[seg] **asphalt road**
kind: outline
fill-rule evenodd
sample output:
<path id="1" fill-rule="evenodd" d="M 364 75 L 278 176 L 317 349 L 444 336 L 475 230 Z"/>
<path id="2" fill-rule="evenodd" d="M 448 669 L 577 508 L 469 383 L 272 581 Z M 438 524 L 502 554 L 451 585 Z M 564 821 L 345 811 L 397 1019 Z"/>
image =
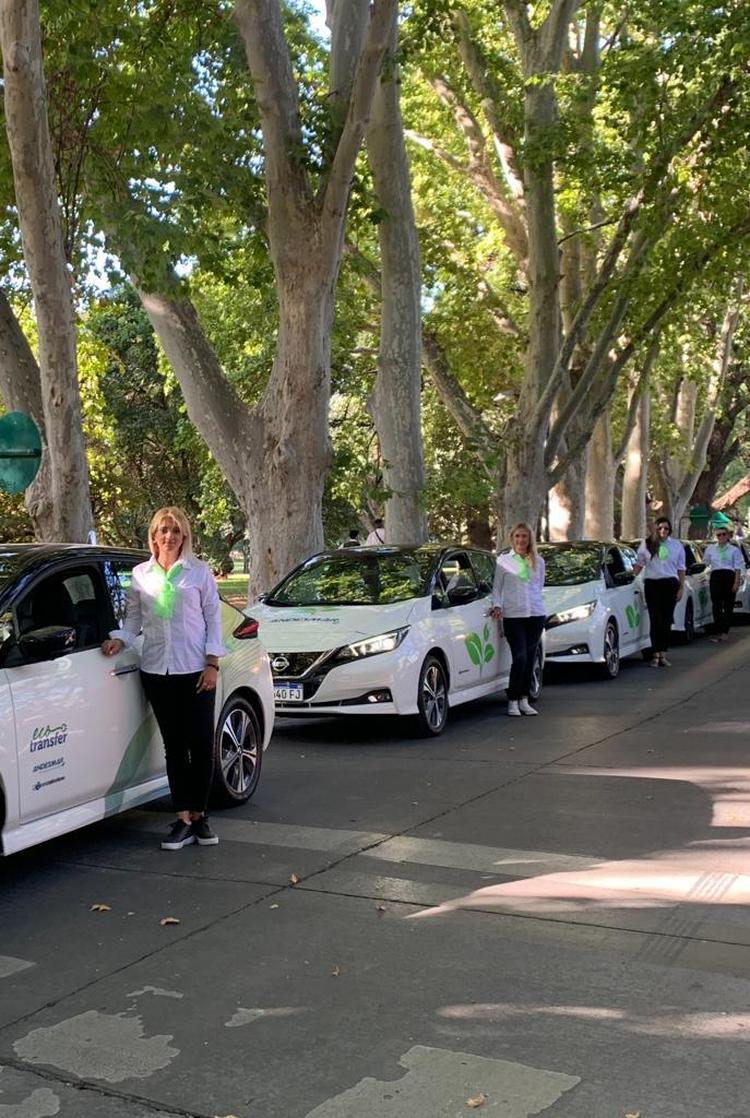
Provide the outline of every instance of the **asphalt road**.
<path id="1" fill-rule="evenodd" d="M 278 723 L 257 796 L 246 808 L 214 815 L 220 846 L 162 853 L 157 841 L 169 818 L 163 802 L 0 862 L 0 1118 L 145 1118 L 153 1115 L 254 1118 L 457 1118 L 464 1115 L 561 1118 L 749 1118 L 748 1038 L 750 1034 L 750 629 L 739 630 L 727 646 L 700 641 L 674 652 L 672 669 L 658 671 L 633 659 L 612 684 L 565 674 L 547 684 L 537 719 L 507 719 L 503 702 L 487 701 L 453 712 L 446 734 L 434 741 L 410 737 L 401 724 L 379 719 Z"/>

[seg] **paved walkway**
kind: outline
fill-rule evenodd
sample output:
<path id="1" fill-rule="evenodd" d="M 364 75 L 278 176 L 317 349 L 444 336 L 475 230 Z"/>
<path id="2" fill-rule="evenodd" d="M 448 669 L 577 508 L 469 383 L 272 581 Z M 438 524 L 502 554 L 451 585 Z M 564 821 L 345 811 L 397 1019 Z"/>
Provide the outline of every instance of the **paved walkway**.
<path id="1" fill-rule="evenodd" d="M 546 690 L 538 719 L 509 720 L 494 700 L 455 711 L 445 736 L 432 742 L 402 736 L 402 725 L 383 720 L 278 724 L 256 800 L 243 809 L 215 816 L 221 846 L 166 854 L 156 848 L 167 805 L 136 812 L 7 860 L 0 867 L 0 1118 L 144 1118 L 148 1115 L 255 1118 L 452 1118 L 473 1113 L 505 1118 L 624 1118 L 749 1118 L 748 1045 L 750 1030 L 750 631 L 739 630 L 732 644 L 718 648 L 705 641 L 675 651 L 670 672 L 629 661 L 614 684 L 559 676 Z"/>

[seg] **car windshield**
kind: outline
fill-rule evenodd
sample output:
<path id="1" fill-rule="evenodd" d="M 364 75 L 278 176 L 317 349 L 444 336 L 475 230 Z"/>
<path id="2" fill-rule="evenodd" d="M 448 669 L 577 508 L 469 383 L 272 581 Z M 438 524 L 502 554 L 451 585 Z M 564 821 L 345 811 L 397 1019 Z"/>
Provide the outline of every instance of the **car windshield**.
<path id="1" fill-rule="evenodd" d="M 542 546 L 538 549 L 545 562 L 545 586 L 566 586 L 583 584 L 600 578 L 602 557 L 601 547 L 594 545 L 561 545 L 557 546 Z"/>
<path id="2" fill-rule="evenodd" d="M 348 551 L 339 554 L 314 556 L 284 580 L 266 600 L 267 604 L 279 606 L 329 606 L 390 604 L 421 596 L 427 592 L 427 577 L 435 560 L 432 553 L 419 551 L 401 552 L 372 551 L 367 553 Z"/>

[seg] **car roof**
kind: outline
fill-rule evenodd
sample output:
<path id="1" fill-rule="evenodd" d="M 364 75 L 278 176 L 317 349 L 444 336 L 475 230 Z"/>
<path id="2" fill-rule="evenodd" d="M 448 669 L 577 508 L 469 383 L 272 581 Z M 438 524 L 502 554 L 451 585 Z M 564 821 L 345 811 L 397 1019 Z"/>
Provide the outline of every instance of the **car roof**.
<path id="1" fill-rule="evenodd" d="M 325 549 L 312 554 L 307 558 L 312 558 L 332 556 L 390 556 L 396 554 L 411 554 L 419 552 L 431 555 L 437 555 L 444 551 L 453 549 L 479 551 L 489 555 L 493 554 L 490 550 L 475 545 L 456 542 L 447 541 L 443 542 L 431 542 L 423 544 L 403 545 L 363 545 L 352 547 L 341 547 Z"/>

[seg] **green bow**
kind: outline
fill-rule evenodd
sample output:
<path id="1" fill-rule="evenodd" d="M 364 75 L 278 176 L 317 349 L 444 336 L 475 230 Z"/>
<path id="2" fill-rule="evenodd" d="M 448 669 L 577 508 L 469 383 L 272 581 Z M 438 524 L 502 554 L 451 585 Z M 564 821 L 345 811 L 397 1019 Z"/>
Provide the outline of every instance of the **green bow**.
<path id="1" fill-rule="evenodd" d="M 663 561 L 668 559 L 669 555 L 669 552 L 666 544 L 663 543 L 659 545 L 658 552 L 658 558 Z"/>
<path id="2" fill-rule="evenodd" d="M 514 558 L 516 569 L 516 573 L 518 578 L 523 582 L 528 582 L 530 575 L 529 567 L 525 558 L 515 553 Z"/>
<path id="3" fill-rule="evenodd" d="M 154 611 L 157 617 L 164 619 L 172 618 L 177 591 L 174 582 L 182 571 L 182 564 L 176 563 L 167 572 L 157 563 L 155 570 L 159 579 L 159 586 L 154 598 Z"/>

